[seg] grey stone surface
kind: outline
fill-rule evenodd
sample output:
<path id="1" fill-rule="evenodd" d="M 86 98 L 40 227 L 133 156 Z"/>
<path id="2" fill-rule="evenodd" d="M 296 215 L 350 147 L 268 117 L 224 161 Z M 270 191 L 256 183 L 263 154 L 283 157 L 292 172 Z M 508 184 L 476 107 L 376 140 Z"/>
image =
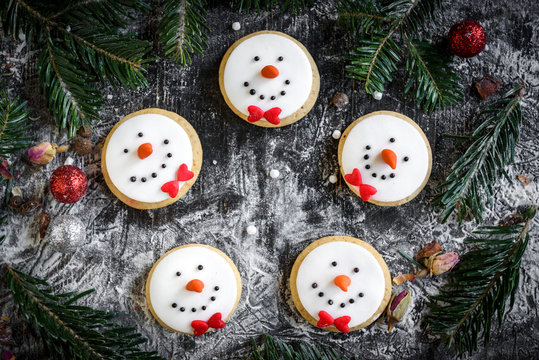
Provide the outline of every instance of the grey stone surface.
<path id="1" fill-rule="evenodd" d="M 185 68 L 161 59 L 151 64 L 148 72 L 149 88 L 137 91 L 105 87 L 105 105 L 91 140 L 103 139 L 116 121 L 128 113 L 147 107 L 159 107 L 179 113 L 193 125 L 200 137 L 204 151 L 203 167 L 198 181 L 181 201 L 160 210 L 140 211 L 127 207 L 111 194 L 100 175 L 98 154 L 79 156 L 69 153 L 90 177 L 90 188 L 87 195 L 75 205 L 58 204 L 48 192 L 48 177 L 65 159 L 64 154 L 36 171 L 20 160 L 15 168 L 19 175 L 16 183 L 27 197 L 40 196 L 50 215 L 77 214 L 87 226 L 87 243 L 72 254 L 58 254 L 37 233 L 38 214 L 10 216 L 4 231 L 8 237 L 0 249 L 0 262 L 48 279 L 61 291 L 97 289 L 82 302 L 101 309 L 119 312 L 118 322 L 136 327 L 149 341 L 146 348 L 158 350 L 163 357 L 173 359 L 233 359 L 246 354 L 251 338 L 267 332 L 285 339 L 316 341 L 362 359 L 447 359 L 455 356 L 441 346 L 437 346 L 422 325 L 427 294 L 434 294 L 445 278 L 419 280 L 410 285 L 415 304 L 404 322 L 390 335 L 384 326 L 375 325 L 351 334 L 330 334 L 308 325 L 293 308 L 287 283 L 292 263 L 301 250 L 319 237 L 336 234 L 356 236 L 370 243 L 382 253 L 393 275 L 412 269 L 395 251 L 400 248 L 413 252 L 426 242 L 438 240 L 446 250 L 462 252 L 466 247 L 461 242 L 476 224 L 440 223 L 439 216 L 428 203 L 461 150 L 441 135 L 448 133 L 464 133 L 470 129 L 472 115 L 488 101 L 481 101 L 472 90 L 473 82 L 487 73 L 502 80 L 505 84 L 495 98 L 522 78 L 528 82 L 528 91 L 523 103 L 525 118 L 514 164 L 507 169 L 514 182 L 500 181 L 485 223 L 494 224 L 520 206 L 539 203 L 538 177 L 539 164 L 538 94 L 539 78 L 538 46 L 539 6 L 535 0 L 516 0 L 512 2 L 475 0 L 457 2 L 445 1 L 444 17 L 430 29 L 436 40 L 444 36 L 454 22 L 471 17 L 486 27 L 488 48 L 474 59 L 455 59 L 455 66 L 465 88 L 465 102 L 428 116 L 402 93 L 406 77 L 401 69 L 380 102 L 365 94 L 361 84 L 346 79 L 344 69 L 347 44 L 336 24 L 336 11 L 323 1 L 296 18 L 275 12 L 242 16 L 217 1 L 210 5 L 208 18 L 212 31 L 205 57 L 195 56 L 193 65 Z M 227 48 L 241 36 L 263 29 L 283 31 L 295 37 L 310 50 L 321 73 L 321 94 L 311 113 L 296 124 L 280 129 L 266 129 L 252 126 L 236 117 L 225 103 L 219 91 L 217 77 L 220 60 Z M 427 134 L 434 153 L 433 174 L 425 190 L 413 202 L 397 207 L 383 208 L 363 203 L 348 190 L 341 178 L 336 185 L 328 182 L 329 175 L 338 175 L 337 143 L 330 135 L 336 129 L 343 131 L 355 118 L 375 110 L 394 110 L 413 118 Z M 173 333 L 160 326 L 150 315 L 144 299 L 144 283 L 150 267 L 164 252 L 178 245 L 195 242 L 216 246 L 236 262 L 244 284 L 239 308 L 225 329 L 197 338 Z M 538 221 L 534 221 L 531 240 L 523 261 L 520 288 L 514 308 L 507 315 L 503 329 L 495 328 L 490 346 L 477 350 L 472 359 L 529 359 L 539 357 L 539 322 L 537 314 L 539 271 Z M 35 60 L 26 43 L 2 37 L 0 41 L 0 68 L 15 74 L 5 78 L 11 94 L 34 100 L 32 130 L 36 143 L 43 141 L 66 141 L 56 132 L 50 116 L 38 109 Z M 13 349 L 19 359 L 45 358 L 17 311 L 5 285 L 5 270 L 0 271 L 0 314 L 12 316 L 22 346 Z M 154 39 L 155 22 L 141 17 L 132 26 L 143 38 Z M 328 103 L 336 92 L 345 92 L 351 103 L 341 111 Z M 525 187 L 515 178 L 522 173 L 533 181 Z M 247 235 L 245 229 L 250 223 L 258 227 L 258 235 Z M 278 169 L 282 175 L 275 180 L 267 176 L 270 169 Z M 242 22 L 240 32 L 230 29 L 234 21 Z"/>

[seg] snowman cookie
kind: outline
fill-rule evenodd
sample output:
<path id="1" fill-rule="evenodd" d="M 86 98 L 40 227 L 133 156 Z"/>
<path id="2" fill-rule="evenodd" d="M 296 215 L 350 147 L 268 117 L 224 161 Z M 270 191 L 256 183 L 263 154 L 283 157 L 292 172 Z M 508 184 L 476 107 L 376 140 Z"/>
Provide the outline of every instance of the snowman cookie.
<path id="1" fill-rule="evenodd" d="M 388 111 L 378 111 L 366 115 L 358 119 L 347 128 L 340 139 L 338 154 L 339 163 L 342 175 L 350 189 L 364 200 L 382 206 L 393 206 L 405 203 L 416 197 L 426 184 L 430 176 L 432 165 L 432 157 L 430 145 L 425 135 L 419 126 L 409 118 L 399 113 Z"/>
<path id="2" fill-rule="evenodd" d="M 241 295 L 241 280 L 237 268 L 227 255 L 219 250 L 209 246 L 198 244 L 190 244 L 177 247 L 167 252 L 155 263 L 150 272 L 146 284 L 146 299 L 152 314 L 160 324 L 173 331 L 199 336 L 210 330 L 224 328 L 225 324 L 235 311 Z"/>
<path id="3" fill-rule="evenodd" d="M 149 108 L 127 115 L 114 126 L 106 138 L 102 152 L 101 162 L 103 175 L 110 190 L 122 201 L 132 207 L 139 209 L 149 209 L 158 208 L 172 204 L 184 195 L 194 183 L 200 171 L 202 160 L 202 151 L 199 138 L 192 126 L 182 117 L 175 113 L 161 109 Z"/>
<path id="4" fill-rule="evenodd" d="M 290 287 L 294 304 L 302 316 L 311 324 L 329 331 L 339 331 L 345 333 L 363 328 L 372 323 L 386 308 L 391 296 L 391 278 L 387 265 L 381 256 L 373 247 L 361 240 L 346 236 L 331 236 L 317 240 L 304 249 L 294 263 L 290 278 Z"/>
<path id="5" fill-rule="evenodd" d="M 256 125 L 266 127 L 279 127 L 292 124 L 306 115 L 312 108 L 317 98 L 320 86 L 318 69 L 307 49 L 295 39 L 283 33 L 274 31 L 260 31 L 244 37 L 233 44 L 225 54 L 221 63 L 219 73 L 219 82 L 221 91 L 228 106 L 241 118 Z"/>

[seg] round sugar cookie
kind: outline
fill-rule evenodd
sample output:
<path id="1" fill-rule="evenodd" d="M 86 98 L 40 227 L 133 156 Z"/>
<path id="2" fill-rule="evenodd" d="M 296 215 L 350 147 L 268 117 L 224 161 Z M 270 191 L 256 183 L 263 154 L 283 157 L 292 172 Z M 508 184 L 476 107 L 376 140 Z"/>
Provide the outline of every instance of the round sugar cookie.
<path id="1" fill-rule="evenodd" d="M 382 206 L 394 206 L 403 204 L 415 198 L 427 184 L 432 169 L 432 155 L 429 143 L 424 133 L 416 123 L 404 115 L 390 111 L 377 111 L 363 116 L 352 123 L 343 133 L 339 143 L 338 152 L 338 160 L 342 174 L 349 188 L 365 201 Z"/>
<path id="2" fill-rule="evenodd" d="M 294 263 L 290 277 L 290 287 L 294 304 L 302 316 L 311 324 L 329 331 L 346 333 L 350 331 L 358 330 L 371 324 L 386 308 L 391 296 L 391 278 L 387 265 L 381 256 L 372 246 L 361 240 L 346 236 L 332 236 L 322 238 L 312 243 L 303 250 Z"/>
<path id="3" fill-rule="evenodd" d="M 169 329 L 177 332 L 199 336 L 210 330 L 223 328 L 234 312 L 238 304 L 241 294 L 241 279 L 236 267 L 230 258 L 221 251 L 210 246 L 198 244 L 190 244 L 177 247 L 167 252 L 155 263 L 150 271 L 146 284 L 146 299 L 152 314 L 160 324 Z"/>
<path id="4" fill-rule="evenodd" d="M 199 174 L 202 162 L 202 148 L 197 134 L 193 128 L 184 118 L 173 112 L 154 108 L 150 108 L 135 112 L 124 117 L 112 128 L 105 141 L 102 152 L 101 163 L 103 175 L 109 188 L 121 201 L 130 206 L 139 209 L 150 209 L 164 207 L 177 201 L 191 188 Z"/>
<path id="5" fill-rule="evenodd" d="M 238 40 L 227 50 L 222 60 L 219 71 L 219 83 L 221 91 L 226 102 L 236 115 L 249 122 L 262 127 L 280 127 L 292 124 L 306 115 L 314 105 L 318 96 L 320 85 L 318 69 L 313 59 L 305 47 L 292 37 L 283 33 L 274 31 L 259 31 L 246 36 Z"/>

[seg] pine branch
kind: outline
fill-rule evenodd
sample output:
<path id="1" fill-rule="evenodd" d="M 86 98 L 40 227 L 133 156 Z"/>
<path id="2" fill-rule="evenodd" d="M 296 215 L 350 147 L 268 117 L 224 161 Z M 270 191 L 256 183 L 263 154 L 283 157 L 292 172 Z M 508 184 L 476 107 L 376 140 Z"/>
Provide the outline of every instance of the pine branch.
<path id="1" fill-rule="evenodd" d="M 78 127 L 84 124 L 91 124 L 92 119 L 98 119 L 102 95 L 95 89 L 96 83 L 107 79 L 114 85 L 120 85 L 133 89 L 148 86 L 144 73 L 147 60 L 142 60 L 151 49 L 151 44 L 147 41 L 134 39 L 132 34 L 120 35 L 121 28 L 126 26 L 127 9 L 138 11 L 145 11 L 150 7 L 141 0 L 84 0 L 60 2 L 13 0 L 0 5 L 0 15 L 6 32 L 14 36 L 24 33 L 35 49 L 40 49 L 39 65 L 42 70 L 50 68 L 47 75 L 40 73 L 39 89 L 48 97 L 49 110 L 55 115 L 60 129 L 68 128 L 68 136 L 73 136 Z M 88 90 L 88 94 L 83 96 L 84 90 Z"/>
<path id="2" fill-rule="evenodd" d="M 309 6 L 313 6 L 315 1 L 316 0 L 235 0 L 235 5 L 238 11 L 248 14 L 251 10 L 255 10 L 259 13 L 264 10 L 270 10 L 271 7 L 276 7 L 280 8 L 282 12 L 288 11 L 293 14 L 299 15 L 302 10 Z"/>
<path id="3" fill-rule="evenodd" d="M 462 87 L 459 82 L 460 78 L 449 69 L 449 61 L 439 53 L 433 45 L 426 41 L 420 40 L 410 40 L 406 35 L 406 41 L 408 45 L 408 58 L 406 64 L 406 68 L 409 75 L 409 79 L 405 87 L 405 93 L 413 93 L 419 107 L 422 105 L 425 112 L 431 113 L 437 108 L 444 110 L 446 104 L 457 104 L 463 100 L 463 96 Z"/>
<path id="4" fill-rule="evenodd" d="M 164 56 L 180 62 L 184 66 L 192 63 L 191 55 L 196 52 L 203 56 L 203 51 L 208 45 L 207 41 L 208 37 L 207 33 L 210 30 L 206 22 L 205 0 L 165 0 L 163 8 L 164 15 L 158 29 L 160 43 L 163 47 Z"/>
<path id="5" fill-rule="evenodd" d="M 116 314 L 74 304 L 78 300 L 93 292 L 93 289 L 79 293 L 73 292 L 56 294 L 46 280 L 39 279 L 16 270 L 8 266 L 8 286 L 12 293 L 15 303 L 23 315 L 32 326 L 38 336 L 44 343 L 47 349 L 58 358 L 67 359 L 161 359 L 156 352 L 143 352 L 137 347 L 146 340 L 132 328 L 125 328 L 110 322 Z"/>
<path id="6" fill-rule="evenodd" d="M 339 0 L 336 4 L 339 18 L 338 19 L 340 24 L 356 39 L 360 39 L 367 34 L 377 32 L 381 32 L 383 25 L 392 21 L 380 8 L 380 7 L 375 0 L 366 0 L 362 1 L 352 0 Z"/>
<path id="7" fill-rule="evenodd" d="M 24 110 L 27 101 L 19 102 L 19 99 L 11 100 L 6 91 L 0 89 L 0 158 L 6 158 L 17 151 L 28 147 L 32 137 L 26 136 L 29 129 L 28 120 L 28 112 Z"/>
<path id="8" fill-rule="evenodd" d="M 290 360 L 295 359 L 299 360 L 303 359 L 308 360 L 353 360 L 338 353 L 331 348 L 318 345 L 313 345 L 301 342 L 286 343 L 276 338 L 271 337 L 270 335 L 264 334 L 262 337 L 262 345 L 259 347 L 253 338 L 252 343 L 253 349 L 249 358 L 253 360 L 279 360 L 283 359 Z"/>
<path id="9" fill-rule="evenodd" d="M 509 179 L 505 170 L 506 165 L 513 163 L 516 144 L 520 137 L 520 125 L 522 121 L 522 114 L 520 104 L 520 99 L 524 91 L 524 83 L 514 88 L 505 94 L 503 98 L 485 107 L 475 118 L 475 123 L 482 123 L 470 134 L 471 144 L 460 158 L 453 165 L 450 173 L 443 184 L 437 188 L 442 191 L 432 200 L 435 206 L 442 209 L 442 222 L 446 221 L 454 211 L 460 223 L 464 220 L 475 218 L 477 223 L 482 222 L 482 215 L 486 207 L 484 199 L 491 199 L 494 195 L 494 186 L 499 178 L 503 176 Z"/>
<path id="10" fill-rule="evenodd" d="M 485 346 L 489 343 L 493 320 L 497 317 L 498 327 L 502 326 L 504 315 L 511 309 L 514 304 L 519 282 L 521 261 L 529 240 L 528 230 L 538 206 L 533 206 L 522 214 L 517 216 L 514 224 L 506 226 L 485 226 L 474 232 L 475 236 L 465 241 L 475 244 L 478 248 L 463 255 L 459 264 L 450 274 L 450 282 L 441 289 L 439 295 L 431 296 L 428 305 L 430 310 L 425 320 L 433 333 L 441 337 L 449 347 L 453 347 L 459 356 L 466 352 L 471 354 L 476 350 L 480 339 Z"/>
<path id="11" fill-rule="evenodd" d="M 4 215 L 0 217 L 0 228 L 5 223 L 9 215 L 5 214 Z M 0 234 L 0 244 L 1 246 L 4 241 L 6 236 L 2 234 L 1 236 Z M 0 181 L 1 183 L 1 179 Z"/>
<path id="12" fill-rule="evenodd" d="M 404 29 L 409 33 L 416 33 L 420 30 L 424 30 L 426 22 L 434 20 L 439 11 L 442 7 L 442 0 L 415 0 L 411 2 L 415 5 L 410 9 L 410 12 L 406 19 L 404 23 Z"/>

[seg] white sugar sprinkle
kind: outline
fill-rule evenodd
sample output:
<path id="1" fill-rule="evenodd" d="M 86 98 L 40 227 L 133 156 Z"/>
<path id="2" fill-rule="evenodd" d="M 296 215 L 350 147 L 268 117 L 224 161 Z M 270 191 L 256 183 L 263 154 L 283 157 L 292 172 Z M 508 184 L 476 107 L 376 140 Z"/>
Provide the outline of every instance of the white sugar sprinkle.
<path id="1" fill-rule="evenodd" d="M 339 139 L 341 135 L 341 132 L 338 130 L 334 130 L 332 134 L 332 137 L 335 139 Z"/>
<path id="2" fill-rule="evenodd" d="M 381 100 L 383 95 L 381 92 L 375 91 L 373 95 L 374 99 L 377 100 Z"/>
<path id="3" fill-rule="evenodd" d="M 213 160 L 212 163 L 213 165 L 217 165 L 217 161 L 215 160 Z"/>
<path id="4" fill-rule="evenodd" d="M 248 226 L 247 226 L 246 230 L 247 234 L 252 235 L 256 234 L 257 233 L 257 229 L 254 225 L 250 225 Z"/>
<path id="5" fill-rule="evenodd" d="M 238 22 L 234 22 L 232 25 L 232 29 L 236 31 L 240 30 L 241 28 L 241 24 Z"/>
<path id="6" fill-rule="evenodd" d="M 330 175 L 329 178 L 329 182 L 333 184 L 337 182 L 337 177 L 334 175 Z"/>
<path id="7" fill-rule="evenodd" d="M 272 178 L 277 178 L 281 175 L 280 174 L 279 170 L 275 169 L 271 169 L 273 170 L 270 170 L 269 175 Z"/>

